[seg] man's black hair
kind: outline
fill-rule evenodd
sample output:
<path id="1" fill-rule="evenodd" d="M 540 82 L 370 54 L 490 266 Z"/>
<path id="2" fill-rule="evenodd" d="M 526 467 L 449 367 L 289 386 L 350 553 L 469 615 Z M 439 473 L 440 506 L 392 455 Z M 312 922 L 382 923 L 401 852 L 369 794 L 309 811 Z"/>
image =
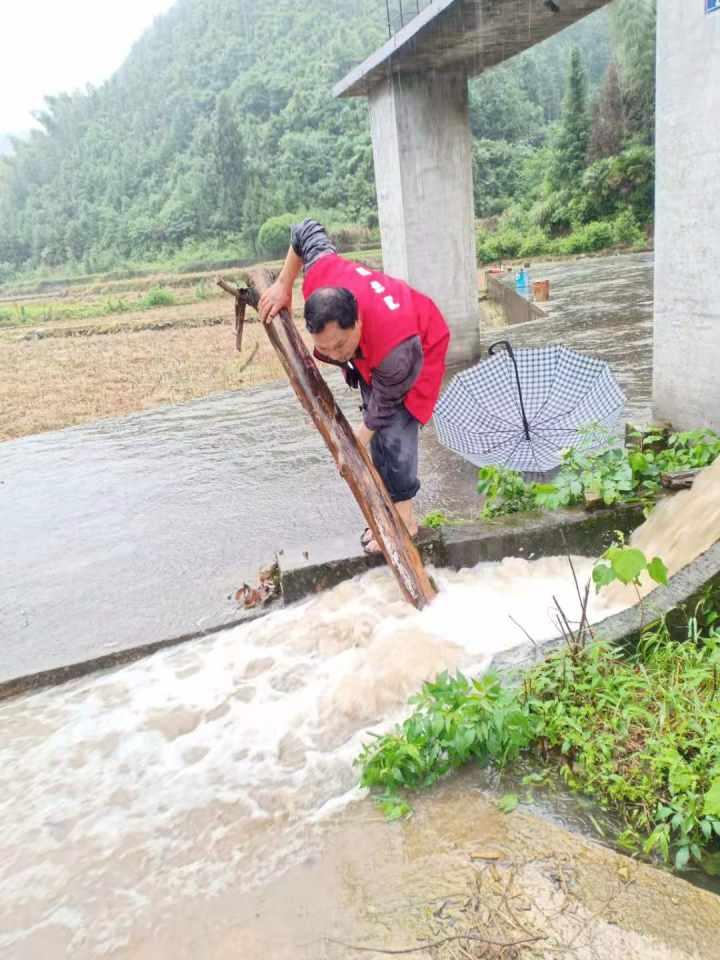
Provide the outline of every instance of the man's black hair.
<path id="1" fill-rule="evenodd" d="M 352 292 L 345 288 L 337 287 L 323 287 L 316 290 L 305 303 L 304 314 L 307 330 L 313 334 L 321 333 L 328 322 L 336 322 L 341 329 L 351 329 L 356 325 L 358 313 L 357 302 Z"/>

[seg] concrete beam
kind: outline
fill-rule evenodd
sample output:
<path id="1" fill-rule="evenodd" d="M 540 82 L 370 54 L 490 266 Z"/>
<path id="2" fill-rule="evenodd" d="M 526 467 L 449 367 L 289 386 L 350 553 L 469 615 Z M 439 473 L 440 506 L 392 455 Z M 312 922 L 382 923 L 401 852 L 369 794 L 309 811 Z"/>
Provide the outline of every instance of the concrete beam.
<path id="1" fill-rule="evenodd" d="M 361 64 L 348 73 L 334 88 L 334 96 L 367 96 L 375 86 L 397 73 L 451 70 L 473 76 L 512 57 L 555 34 L 607 4 L 608 0 L 556 0 L 557 12 L 548 8 L 542 0 L 434 0 Z"/>

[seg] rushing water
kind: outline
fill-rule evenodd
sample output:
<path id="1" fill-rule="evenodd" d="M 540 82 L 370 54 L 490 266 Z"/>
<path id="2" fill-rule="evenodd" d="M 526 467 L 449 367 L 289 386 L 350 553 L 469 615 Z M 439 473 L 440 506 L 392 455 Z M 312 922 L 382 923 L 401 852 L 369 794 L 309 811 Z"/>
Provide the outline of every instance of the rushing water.
<path id="1" fill-rule="evenodd" d="M 0 704 L 0 815 L 4 826 L 0 843 L 0 954 L 20 958 L 54 956 L 93 957 L 121 950 L 149 926 L 182 924 L 183 902 L 260 884 L 308 848 L 324 814 L 353 797 L 356 774 L 351 764 L 368 730 L 381 730 L 400 715 L 409 695 L 443 668 L 482 671 L 495 651 L 525 642 L 511 614 L 538 640 L 555 635 L 550 599 L 554 593 L 569 611 L 576 612 L 578 602 L 566 558 L 529 562 L 517 558 L 459 573 L 438 572 L 442 593 L 432 606 L 419 614 L 404 602 L 387 570 L 374 571 L 299 606 L 274 613 L 263 620 L 175 648 L 120 669 Z M 588 577 L 591 561 L 577 559 L 580 576 Z"/>
<path id="2" fill-rule="evenodd" d="M 643 551 L 648 560 L 658 555 L 664 562 L 671 576 L 707 550 L 720 539 L 720 458 L 713 465 L 702 472 L 696 479 L 692 489 L 679 492 L 659 503 L 642 526 L 637 529 L 631 538 L 631 545 Z M 656 585 L 647 575 L 642 574 L 640 588 L 613 584 L 605 591 L 603 602 L 609 608 L 619 605 L 628 606 L 654 589 Z"/>
<path id="3" fill-rule="evenodd" d="M 556 597 L 572 619 L 578 612 L 577 591 L 565 557 L 530 562 L 516 558 L 458 573 L 435 571 L 442 592 L 430 607 L 419 613 L 403 601 L 388 570 L 377 570 L 306 602 L 247 625 L 165 651 L 123 668 L 0 704 L 0 814 L 4 828 L 0 842 L 0 955 L 16 958 L 138 956 L 137 945 L 165 930 L 180 938 L 191 934 L 200 903 L 264 886 L 319 845 L 329 816 L 358 795 L 352 762 L 368 734 L 386 729 L 404 714 L 408 695 L 443 669 L 482 673 L 493 654 L 524 642 L 519 624 L 539 642 L 556 634 L 551 597 Z M 671 571 L 679 568 L 720 537 L 720 462 L 703 474 L 691 492 L 668 499 L 635 536 L 634 542 L 664 557 Z M 633 599 L 632 595 L 592 601 L 593 621 Z M 579 581 L 588 579 L 593 561 L 575 558 Z"/>

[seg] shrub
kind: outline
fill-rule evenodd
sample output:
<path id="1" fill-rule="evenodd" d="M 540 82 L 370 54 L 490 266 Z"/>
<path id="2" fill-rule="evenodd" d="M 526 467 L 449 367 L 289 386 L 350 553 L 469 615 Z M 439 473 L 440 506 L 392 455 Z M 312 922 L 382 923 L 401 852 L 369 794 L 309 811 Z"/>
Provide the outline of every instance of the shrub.
<path id="1" fill-rule="evenodd" d="M 582 187 L 588 219 L 598 219 L 612 216 L 623 209 L 630 208 L 639 224 L 646 223 L 652 218 L 654 191 L 654 152 L 650 146 L 635 144 L 615 156 L 599 160 L 589 166 L 583 174 Z"/>
<path id="2" fill-rule="evenodd" d="M 338 251 L 346 251 L 355 249 L 364 246 L 368 246 L 379 241 L 378 231 L 367 227 L 350 224 L 344 224 L 335 226 L 328 230 L 328 235 Z"/>
<path id="3" fill-rule="evenodd" d="M 155 287 L 150 289 L 141 302 L 144 307 L 170 306 L 175 304 L 176 298 L 172 292 L 163 288 Z"/>
<path id="4" fill-rule="evenodd" d="M 505 258 L 517 257 L 522 246 L 524 237 L 521 231 L 511 228 L 499 229 L 495 234 L 482 234 L 478 235 L 476 246 L 478 257 L 483 263 Z"/>
<path id="5" fill-rule="evenodd" d="M 527 231 L 524 236 L 518 254 L 522 258 L 550 253 L 552 241 L 542 229 L 535 227 Z"/>
<path id="6" fill-rule="evenodd" d="M 595 221 L 590 223 L 576 226 L 571 233 L 563 237 L 556 238 L 553 244 L 553 251 L 559 255 L 566 255 L 596 251 L 612 246 L 614 242 L 613 224 L 608 221 Z"/>
<path id="7" fill-rule="evenodd" d="M 631 210 L 628 209 L 619 214 L 613 222 L 613 237 L 615 245 L 630 246 L 635 246 L 643 243 L 645 239 L 644 233 Z"/>
<path id="8" fill-rule="evenodd" d="M 276 258 L 282 257 L 288 249 L 290 240 L 290 227 L 303 218 L 293 214 L 284 214 L 279 216 L 269 218 L 262 225 L 257 236 L 256 246 L 260 254 L 267 257 Z"/>

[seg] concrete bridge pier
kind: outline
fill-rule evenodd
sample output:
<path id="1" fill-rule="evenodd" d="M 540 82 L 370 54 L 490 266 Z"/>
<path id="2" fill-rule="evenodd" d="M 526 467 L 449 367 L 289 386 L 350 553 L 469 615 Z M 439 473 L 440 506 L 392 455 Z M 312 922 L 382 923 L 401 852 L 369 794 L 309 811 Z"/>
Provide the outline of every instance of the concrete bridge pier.
<path id="1" fill-rule="evenodd" d="M 688 4 L 662 0 L 658 3 L 655 272 L 654 399 L 656 417 L 670 420 L 678 430 L 706 426 L 720 431 L 720 271 L 718 249 L 720 238 L 720 89 L 720 11 L 704 13 L 702 3 Z"/>
<path id="2" fill-rule="evenodd" d="M 606 0 L 433 0 L 416 7 L 416 15 L 333 87 L 336 97 L 366 96 L 369 103 L 381 235 L 386 270 L 431 296 L 446 316 L 453 333 L 450 360 L 467 363 L 477 356 L 480 344 L 478 291 L 473 212 L 472 146 L 466 81 L 553 35 L 606 4 Z"/>
<path id="3" fill-rule="evenodd" d="M 392 73 L 372 89 L 368 95 L 384 267 L 388 274 L 399 276 L 434 299 L 446 317 L 452 333 L 449 361 L 473 359 L 479 352 L 479 306 L 473 211 L 472 144 L 468 113 L 467 74 L 461 69 L 445 73 L 435 71 Z"/>

